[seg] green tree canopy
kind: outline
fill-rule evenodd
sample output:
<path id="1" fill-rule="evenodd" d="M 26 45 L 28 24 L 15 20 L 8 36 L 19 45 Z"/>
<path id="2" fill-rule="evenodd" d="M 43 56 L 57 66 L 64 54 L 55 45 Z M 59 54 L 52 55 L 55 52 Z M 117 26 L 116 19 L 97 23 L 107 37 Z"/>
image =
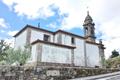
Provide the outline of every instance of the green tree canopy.
<path id="1" fill-rule="evenodd" d="M 120 66 L 120 56 L 118 56 L 116 57 L 107 59 L 106 62 L 106 67 L 109 68 L 116 68 L 119 64 Z"/>
<path id="2" fill-rule="evenodd" d="M 112 53 L 113 54 L 109 57 L 113 58 L 119 56 L 119 52 L 115 50 L 113 50 Z"/>
<path id="3" fill-rule="evenodd" d="M 30 58 L 31 54 L 30 49 L 31 51 L 31 46 L 29 44 L 24 46 L 24 48 L 23 49 L 19 48 L 17 49 L 11 48 L 9 44 L 8 44 L 3 40 L 1 40 L 0 43 L 0 64 L 12 64 L 16 62 L 17 62 L 22 65 L 26 63 L 26 61 Z"/>
<path id="4" fill-rule="evenodd" d="M 0 40 L 0 61 L 5 60 L 7 55 L 6 51 L 10 48 L 9 45 L 10 44 L 7 44 L 4 40 Z"/>
<path id="5" fill-rule="evenodd" d="M 16 62 L 17 62 L 22 65 L 25 64 L 28 59 L 29 57 L 30 59 L 30 54 L 31 54 L 29 50 L 25 49 L 24 50 L 20 48 L 16 49 L 16 50 L 12 48 L 11 47 L 8 51 L 7 49 L 7 56 L 6 61 L 8 64 L 12 64 Z"/>

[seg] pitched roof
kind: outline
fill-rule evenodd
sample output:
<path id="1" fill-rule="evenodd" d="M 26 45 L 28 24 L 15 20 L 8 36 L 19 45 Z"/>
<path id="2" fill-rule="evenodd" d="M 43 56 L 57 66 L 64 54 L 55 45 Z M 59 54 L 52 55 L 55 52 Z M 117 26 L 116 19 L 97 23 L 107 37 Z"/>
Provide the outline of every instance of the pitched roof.
<path id="1" fill-rule="evenodd" d="M 66 31 L 62 30 L 56 30 L 58 31 L 54 32 L 55 34 L 60 32 L 66 34 L 73 36 L 80 38 L 85 39 L 85 37 L 80 36 Z"/>
<path id="2" fill-rule="evenodd" d="M 19 35 L 25 30 L 28 28 L 34 29 L 35 30 L 42 31 L 53 34 L 54 35 L 60 32 L 66 34 L 80 38 L 85 39 L 85 37 L 80 36 L 66 31 L 62 30 L 58 30 L 54 32 L 44 29 L 40 28 L 30 25 L 27 24 L 26 26 L 13 36 L 13 37 L 17 37 Z M 98 43 L 86 41 L 86 43 L 94 44 L 97 45 L 101 45 Z"/>
<path id="3" fill-rule="evenodd" d="M 31 28 L 36 30 L 41 31 L 47 32 L 52 34 L 56 34 L 60 32 L 66 34 L 80 38 L 84 39 L 84 37 L 71 33 L 66 31 L 60 30 L 58 30 L 54 32 L 44 29 L 40 28 L 30 25 L 27 24 L 26 26 L 13 36 L 14 37 L 16 37 L 20 34 L 25 30 L 28 28 Z"/>
<path id="4" fill-rule="evenodd" d="M 20 34 L 25 30 L 28 28 L 31 28 L 37 30 L 46 32 L 54 34 L 52 33 L 54 32 L 40 28 L 30 25 L 27 24 L 24 28 L 23 28 L 17 33 L 12 37 L 16 37 Z"/>

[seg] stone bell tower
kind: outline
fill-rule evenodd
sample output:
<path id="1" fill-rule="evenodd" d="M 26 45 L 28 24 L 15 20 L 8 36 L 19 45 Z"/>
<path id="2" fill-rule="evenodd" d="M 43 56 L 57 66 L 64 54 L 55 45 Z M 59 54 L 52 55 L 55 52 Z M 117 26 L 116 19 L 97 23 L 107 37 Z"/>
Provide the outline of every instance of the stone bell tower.
<path id="1" fill-rule="evenodd" d="M 84 35 L 87 41 L 94 42 L 95 42 L 96 37 L 95 36 L 95 28 L 94 27 L 95 25 L 92 18 L 89 14 L 89 10 L 87 13 L 87 15 L 85 19 L 83 24 L 84 28 Z"/>

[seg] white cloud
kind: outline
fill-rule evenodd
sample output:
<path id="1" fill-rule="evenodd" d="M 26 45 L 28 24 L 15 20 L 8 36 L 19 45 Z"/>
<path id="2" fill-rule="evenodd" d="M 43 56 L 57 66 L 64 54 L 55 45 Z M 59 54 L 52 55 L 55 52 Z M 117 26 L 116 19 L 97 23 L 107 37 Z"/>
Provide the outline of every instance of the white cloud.
<path id="1" fill-rule="evenodd" d="M 106 48 L 105 53 L 106 58 L 110 58 L 108 57 L 110 56 L 112 51 L 115 49 L 120 52 L 120 44 L 119 46 L 120 37 L 116 38 L 104 41 L 104 43 Z"/>
<path id="2" fill-rule="evenodd" d="M 0 18 L 0 28 L 8 28 L 9 26 L 9 24 L 2 18 Z"/>
<path id="3" fill-rule="evenodd" d="M 7 31 L 7 30 L 10 26 L 5 20 L 4 18 L 0 18 L 0 33 L 4 34 L 5 33 L 6 35 Z M 6 40 L 4 41 L 8 43 L 6 44 L 10 44 L 11 47 L 14 47 L 14 38 L 9 38 L 9 39 L 2 37 L 1 36 L 3 35 L 0 35 L 0 40 L 3 40 L 1 39 Z M 9 30 L 8 35 L 11 36 L 18 31 L 10 31 Z"/>
<path id="4" fill-rule="evenodd" d="M 40 17 L 44 18 L 54 15 L 54 13 L 49 6 L 52 4 L 53 4 L 53 2 L 54 0 L 53 1 L 49 0 L 36 0 L 38 1 L 32 0 L 3 0 L 3 1 L 7 6 L 8 4 L 8 7 L 20 16 L 27 16 L 27 18 L 32 19 L 34 19 Z"/>
<path id="5" fill-rule="evenodd" d="M 9 46 L 10 44 L 10 47 L 14 47 L 14 43 L 15 39 L 13 38 L 6 38 L 0 37 L 0 40 L 4 40 Z"/>
<path id="6" fill-rule="evenodd" d="M 48 25 L 47 26 L 51 28 L 56 29 L 57 27 L 56 23 L 51 23 Z"/>
<path id="7" fill-rule="evenodd" d="M 70 29 L 75 27 L 79 27 L 82 28 L 82 26 L 85 16 L 86 16 L 87 6 L 89 7 L 90 14 L 93 18 L 93 19 L 96 24 L 95 28 L 96 26 L 97 35 L 99 31 L 100 33 L 101 31 L 102 35 L 100 38 L 104 39 L 104 41 L 106 48 L 106 54 L 108 54 L 107 57 L 111 52 L 111 50 L 116 49 L 120 49 L 119 43 L 120 39 L 120 21 L 120 8 L 119 10 L 120 5 L 120 1 L 118 0 L 36 0 L 38 1 L 32 0 L 3 0 L 4 3 L 9 6 L 9 8 L 19 15 L 20 16 L 27 16 L 27 18 L 31 19 L 35 19 L 40 17 L 42 18 L 46 18 L 54 15 L 54 13 L 52 10 L 49 6 L 53 4 L 56 5 L 53 7 L 58 7 L 59 11 L 59 15 L 66 13 L 68 14 L 68 17 L 64 18 L 61 22 L 61 24 L 62 24 L 60 28 L 65 29 Z M 53 23 L 49 24 L 53 27 L 55 27 Z"/>
<path id="8" fill-rule="evenodd" d="M 8 45 L 9 43 L 10 47 L 14 47 L 14 38 L 12 38 L 6 39 L 8 38 L 4 39 L 5 41 L 5 43 L 6 41 Z"/>
<path id="9" fill-rule="evenodd" d="M 120 5 L 120 1 L 118 0 L 98 0 L 100 1 L 96 0 L 94 0 L 90 3 L 92 3 L 90 6 L 90 10 L 94 19 L 97 22 L 95 23 L 100 23 L 100 25 L 98 26 L 96 26 L 97 32 L 101 32 L 103 35 L 99 38 L 102 38 L 104 41 L 104 43 L 106 47 L 105 54 L 107 59 L 111 54 L 111 50 L 112 52 L 115 48 L 116 49 L 120 51 L 120 47 L 119 43 L 120 39 L 120 26 L 119 28 L 120 24 L 119 22 L 120 20 L 120 8 L 119 10 Z M 97 4 L 98 3 L 100 4 Z"/>
<path id="10" fill-rule="evenodd" d="M 10 36 L 14 36 L 18 31 L 16 30 L 14 31 L 8 31 L 8 35 Z"/>
<path id="11" fill-rule="evenodd" d="M 4 30 L 0 30 L 1 34 L 2 33 L 6 32 Z"/>

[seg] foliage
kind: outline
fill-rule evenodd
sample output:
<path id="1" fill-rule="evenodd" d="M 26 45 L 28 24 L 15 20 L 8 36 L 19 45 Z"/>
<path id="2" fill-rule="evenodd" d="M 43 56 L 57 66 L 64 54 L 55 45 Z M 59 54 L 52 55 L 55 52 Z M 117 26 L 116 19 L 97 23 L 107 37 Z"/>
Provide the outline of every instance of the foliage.
<path id="1" fill-rule="evenodd" d="M 1 40 L 0 43 L 0 61 L 5 60 L 7 55 L 6 51 L 10 48 L 8 44 L 3 40 Z"/>
<path id="2" fill-rule="evenodd" d="M 10 64 L 14 64 L 13 63 L 17 62 L 22 65 L 26 63 L 27 60 L 30 56 L 30 51 L 26 49 L 22 50 L 21 48 L 16 49 L 16 50 L 12 48 L 10 48 L 7 52 L 7 57 L 6 62 Z"/>
<path id="3" fill-rule="evenodd" d="M 16 62 L 18 62 L 18 63 L 23 65 L 24 64 L 25 64 L 28 59 L 29 57 L 30 59 L 30 53 L 31 55 L 30 51 L 31 47 L 29 44 L 24 46 L 25 47 L 21 49 L 21 48 L 16 49 L 9 47 L 9 45 L 3 40 L 1 40 L 0 43 L 0 64 L 12 64 Z"/>
<path id="4" fill-rule="evenodd" d="M 108 68 L 113 68 L 118 67 L 119 64 L 120 66 L 120 59 L 119 52 L 115 50 L 114 51 L 113 49 L 112 54 L 109 59 L 108 59 L 105 61 L 107 69 Z"/>
<path id="5" fill-rule="evenodd" d="M 118 56 L 116 57 L 107 59 L 106 62 L 106 67 L 109 68 L 117 68 L 118 65 L 120 65 L 120 56 Z"/>
<path id="6" fill-rule="evenodd" d="M 115 50 L 113 50 L 112 53 L 113 54 L 109 57 L 113 58 L 119 56 L 119 52 Z"/>

